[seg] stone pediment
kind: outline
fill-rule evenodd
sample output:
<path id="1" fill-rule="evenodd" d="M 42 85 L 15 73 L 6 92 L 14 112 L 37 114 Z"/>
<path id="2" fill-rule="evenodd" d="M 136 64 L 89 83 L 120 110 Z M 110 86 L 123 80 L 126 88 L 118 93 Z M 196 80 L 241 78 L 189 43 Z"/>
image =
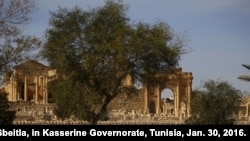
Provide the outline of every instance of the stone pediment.
<path id="1" fill-rule="evenodd" d="M 37 73 L 37 74 L 41 73 L 40 74 L 44 72 L 48 72 L 50 68 L 47 66 L 37 61 L 33 60 L 30 60 L 22 64 L 15 66 L 13 69 L 20 73 L 31 74 Z"/>

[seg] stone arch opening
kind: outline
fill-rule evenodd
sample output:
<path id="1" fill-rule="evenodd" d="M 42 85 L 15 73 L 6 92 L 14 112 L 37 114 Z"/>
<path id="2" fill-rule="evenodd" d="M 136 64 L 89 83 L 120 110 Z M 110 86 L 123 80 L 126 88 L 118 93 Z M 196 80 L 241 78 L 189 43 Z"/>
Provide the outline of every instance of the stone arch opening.
<path id="1" fill-rule="evenodd" d="M 182 72 L 182 68 L 175 68 L 168 71 L 170 72 L 159 73 L 150 76 L 146 75 L 147 80 L 143 81 L 144 96 L 145 98 L 144 113 L 148 113 L 154 111 L 155 111 L 155 114 L 163 114 L 181 118 L 190 116 L 190 106 L 192 87 L 192 81 L 193 77 L 191 72 Z M 164 92 L 166 88 L 172 90 L 173 94 L 173 103 L 172 108 L 167 109 L 162 102 L 162 97 L 164 97 L 165 96 L 161 93 Z M 154 101 L 155 105 L 155 109 L 153 111 L 153 106 L 151 106 L 152 101 Z"/>
<path id="2" fill-rule="evenodd" d="M 167 102 L 173 101 L 174 99 L 174 94 L 173 90 L 172 90 L 168 88 L 164 88 L 161 92 L 161 100 Z"/>
<path id="3" fill-rule="evenodd" d="M 172 90 L 168 88 L 164 88 L 161 92 L 161 112 L 165 115 L 169 117 L 174 115 L 174 94 L 173 90 Z"/>

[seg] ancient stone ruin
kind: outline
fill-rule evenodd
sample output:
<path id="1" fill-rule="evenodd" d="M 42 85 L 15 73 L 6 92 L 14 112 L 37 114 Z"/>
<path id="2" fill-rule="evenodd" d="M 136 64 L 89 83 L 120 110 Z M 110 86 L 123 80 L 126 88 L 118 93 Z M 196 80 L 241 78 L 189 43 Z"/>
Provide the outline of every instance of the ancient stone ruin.
<path id="1" fill-rule="evenodd" d="M 182 68 L 175 68 L 166 73 L 159 73 L 155 75 L 145 75 L 146 79 L 142 82 L 142 86 L 139 90 L 139 93 L 135 94 L 131 97 L 125 94 L 120 94 L 113 100 L 111 102 L 108 108 L 110 120 L 108 121 L 100 121 L 100 124 L 108 122 L 111 124 L 147 124 L 145 123 L 154 124 L 182 124 L 184 119 L 190 117 L 190 105 L 192 97 L 192 83 L 193 77 L 191 72 L 182 72 Z M 47 84 L 52 80 L 56 79 L 56 71 L 34 60 L 29 61 L 14 67 L 12 72 L 6 73 L 4 77 L 4 84 L 2 89 L 8 93 L 8 99 L 12 109 L 17 111 L 17 117 L 15 121 L 16 124 L 70 124 L 87 124 L 86 121 L 75 121 L 73 118 L 66 121 L 62 121 L 56 118 L 53 112 L 54 104 L 49 102 L 49 98 L 50 96 L 47 90 Z M 242 106 L 241 117 L 245 118 L 248 122 L 249 116 L 249 101 L 247 104 Z M 166 88 L 170 89 L 173 93 L 173 99 L 162 98 L 162 91 Z M 124 82 L 130 85 L 132 84 L 130 77 L 128 77 Z"/>

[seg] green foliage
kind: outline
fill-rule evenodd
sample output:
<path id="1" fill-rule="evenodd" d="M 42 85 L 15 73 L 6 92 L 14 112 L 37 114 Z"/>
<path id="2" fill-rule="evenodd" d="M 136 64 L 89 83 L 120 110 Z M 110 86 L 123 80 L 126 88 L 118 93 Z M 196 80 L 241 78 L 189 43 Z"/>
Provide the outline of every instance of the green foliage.
<path id="1" fill-rule="evenodd" d="M 16 111 L 13 111 L 9 110 L 9 104 L 7 98 L 7 93 L 4 92 L 0 92 L 0 125 L 8 125 L 13 124 L 13 122 L 16 116 L 15 113 L 16 115 Z"/>
<path id="2" fill-rule="evenodd" d="M 50 28 L 46 32 L 47 41 L 40 54 L 48 61 L 50 67 L 57 69 L 58 79 L 49 85 L 49 92 L 53 94 L 57 108 L 55 112 L 60 118 L 68 118 L 73 116 L 78 118 L 87 120 L 94 124 L 99 120 L 106 117 L 107 111 L 107 106 L 119 93 L 126 93 L 132 95 L 136 93 L 137 89 L 133 86 L 125 84 L 124 81 L 129 74 L 132 78 L 132 81 L 141 81 L 141 77 L 144 72 L 155 74 L 160 71 L 167 71 L 171 68 L 177 66 L 181 55 L 185 53 L 184 42 L 174 34 L 169 26 L 163 22 L 159 22 L 154 25 L 150 25 L 140 22 L 137 24 L 131 24 L 129 19 L 126 15 L 128 7 L 120 1 L 105 1 L 105 5 L 88 11 L 84 11 L 76 7 L 70 10 L 65 8 L 59 8 L 57 12 L 51 13 L 50 24 Z"/>
<path id="3" fill-rule="evenodd" d="M 57 107 L 54 109 L 57 116 L 62 119 L 66 119 L 73 116 L 76 118 L 84 120 L 90 120 L 92 114 L 90 110 L 91 108 L 90 106 L 94 105 L 98 103 L 97 101 L 100 101 L 100 97 L 98 100 L 98 95 L 90 94 L 85 93 L 80 90 L 83 88 L 77 88 L 76 83 L 69 80 L 65 80 L 60 82 L 56 80 L 51 83 L 50 82 L 48 88 L 53 95 L 55 100 L 54 102 L 57 104 Z M 85 95 L 90 97 L 85 97 Z M 92 103 L 90 105 L 90 102 L 94 102 Z"/>
<path id="4" fill-rule="evenodd" d="M 24 35 L 23 34 L 24 25 L 26 25 L 32 19 L 28 16 L 34 10 L 35 6 L 34 0 L 0 0 L 0 74 L 2 77 L 4 73 L 11 71 L 12 67 L 16 65 L 17 64 L 24 62 L 31 58 L 35 58 L 36 59 L 37 57 L 35 53 L 39 48 L 41 44 L 41 42 L 38 38 L 30 36 Z M 0 81 L 3 81 L 2 78 L 1 76 Z"/>
<path id="5" fill-rule="evenodd" d="M 236 89 L 227 82 L 225 81 L 218 81 L 210 80 L 206 82 L 205 82 L 202 88 L 202 90 L 198 90 L 194 91 L 195 95 L 195 96 L 191 104 L 191 116 L 186 122 L 186 123 L 191 124 L 210 124 L 214 125 L 219 124 L 233 124 L 235 119 L 234 115 L 237 114 L 240 105 L 243 101 L 242 97 L 242 93 L 238 90 Z"/>

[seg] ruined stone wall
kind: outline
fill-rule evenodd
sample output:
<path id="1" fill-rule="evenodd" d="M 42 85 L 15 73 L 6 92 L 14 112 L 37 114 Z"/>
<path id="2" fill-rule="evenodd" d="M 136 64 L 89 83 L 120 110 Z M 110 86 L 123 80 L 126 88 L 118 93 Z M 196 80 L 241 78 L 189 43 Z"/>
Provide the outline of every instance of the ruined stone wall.
<path id="1" fill-rule="evenodd" d="M 115 99 L 112 100 L 108 107 L 108 109 L 113 111 L 118 110 L 128 112 L 134 111 L 138 113 L 142 113 L 144 108 L 144 95 L 142 91 L 140 90 L 138 94 L 134 94 L 130 96 L 126 95 L 127 94 L 122 94 L 118 95 Z"/>
<path id="2" fill-rule="evenodd" d="M 15 121 L 19 121 L 26 120 L 24 121 L 42 120 L 46 117 L 47 118 L 50 120 L 55 117 L 54 113 L 53 112 L 55 105 L 51 103 L 49 104 L 36 104 L 32 102 L 25 101 L 21 101 L 19 102 L 10 102 L 9 105 L 10 106 L 9 109 L 15 111 L 16 111 L 16 117 Z"/>

